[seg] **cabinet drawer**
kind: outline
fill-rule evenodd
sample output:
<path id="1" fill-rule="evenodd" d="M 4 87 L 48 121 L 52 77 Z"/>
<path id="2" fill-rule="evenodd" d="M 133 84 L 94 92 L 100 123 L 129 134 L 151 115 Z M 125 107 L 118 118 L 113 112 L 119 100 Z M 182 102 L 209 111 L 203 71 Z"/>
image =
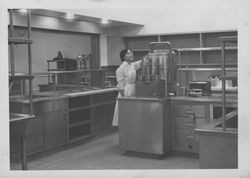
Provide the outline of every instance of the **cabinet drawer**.
<path id="1" fill-rule="evenodd" d="M 176 117 L 175 120 L 175 128 L 181 128 L 185 129 L 190 128 L 194 128 L 194 122 L 196 121 L 190 118 L 184 117 Z"/>
<path id="2" fill-rule="evenodd" d="M 206 118 L 198 118 L 194 119 L 187 117 L 176 117 L 175 119 L 175 123 L 174 127 L 177 128 L 187 129 L 191 128 L 189 129 L 193 128 L 193 129 L 203 125 L 207 123 L 205 119 Z"/>
<path id="3" fill-rule="evenodd" d="M 204 118 L 206 114 L 206 110 L 204 109 L 207 108 L 203 105 L 176 105 L 175 108 L 175 116 L 178 117 L 189 117 L 193 115 L 196 118 Z"/>
<path id="4" fill-rule="evenodd" d="M 186 138 L 188 139 L 176 139 L 174 143 L 174 151 L 187 152 L 198 153 L 198 143 L 193 140 L 194 139 L 190 139 Z"/>
<path id="5" fill-rule="evenodd" d="M 178 117 L 186 117 L 187 115 L 186 111 L 191 111 L 192 108 L 188 105 L 175 105 L 175 116 Z"/>

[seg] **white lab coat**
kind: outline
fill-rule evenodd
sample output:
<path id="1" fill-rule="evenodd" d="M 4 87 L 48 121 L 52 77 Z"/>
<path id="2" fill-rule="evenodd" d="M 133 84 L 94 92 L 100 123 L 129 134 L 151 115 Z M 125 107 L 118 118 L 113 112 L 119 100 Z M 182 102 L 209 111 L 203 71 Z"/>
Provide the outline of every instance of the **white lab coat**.
<path id="1" fill-rule="evenodd" d="M 118 84 L 117 83 L 117 88 L 120 90 L 124 90 L 124 96 L 134 96 L 135 94 L 135 88 L 136 74 L 136 70 L 138 70 L 141 66 L 141 61 L 139 61 L 131 63 L 130 64 L 125 61 L 123 61 L 123 62 L 120 66 L 116 71 L 116 77 Z M 115 110 L 114 113 L 112 126 L 118 126 L 119 122 L 118 121 L 118 102 L 116 102 Z M 119 92 L 118 97 L 121 97 L 120 93 Z"/>

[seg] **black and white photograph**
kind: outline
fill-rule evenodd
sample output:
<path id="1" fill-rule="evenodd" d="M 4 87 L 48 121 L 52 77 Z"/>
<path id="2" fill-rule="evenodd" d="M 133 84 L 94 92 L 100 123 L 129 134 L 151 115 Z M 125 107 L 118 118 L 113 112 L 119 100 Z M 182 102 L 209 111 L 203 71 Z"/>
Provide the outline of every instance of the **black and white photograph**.
<path id="1" fill-rule="evenodd" d="M 84 1 L 32 0 L 22 1 L 12 0 L 6 1 L 0 0 L 0 51 L 2 64 L 0 66 L 1 88 L 0 161 L 1 166 L 0 177 L 96 177 L 128 177 L 137 178 L 186 177 L 195 178 L 205 177 L 250 178 L 250 119 L 249 115 L 250 71 L 250 0 L 244 0 L 154 0 L 88 0 Z"/>

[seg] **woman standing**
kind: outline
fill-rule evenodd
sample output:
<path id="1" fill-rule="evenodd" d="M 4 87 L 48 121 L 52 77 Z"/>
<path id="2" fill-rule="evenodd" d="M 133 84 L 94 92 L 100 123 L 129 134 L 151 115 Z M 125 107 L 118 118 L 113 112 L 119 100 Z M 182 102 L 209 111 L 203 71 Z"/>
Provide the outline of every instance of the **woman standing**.
<path id="1" fill-rule="evenodd" d="M 122 63 L 116 71 L 116 75 L 117 81 L 118 82 L 117 87 L 119 91 L 118 97 L 125 96 L 135 96 L 135 88 L 136 74 L 136 70 L 138 70 L 141 66 L 141 60 L 136 62 L 134 62 L 133 53 L 130 49 L 125 49 L 120 52 L 120 56 Z M 113 120 L 112 126 L 118 126 L 119 122 L 118 117 L 118 104 L 116 101 L 116 103 Z"/>

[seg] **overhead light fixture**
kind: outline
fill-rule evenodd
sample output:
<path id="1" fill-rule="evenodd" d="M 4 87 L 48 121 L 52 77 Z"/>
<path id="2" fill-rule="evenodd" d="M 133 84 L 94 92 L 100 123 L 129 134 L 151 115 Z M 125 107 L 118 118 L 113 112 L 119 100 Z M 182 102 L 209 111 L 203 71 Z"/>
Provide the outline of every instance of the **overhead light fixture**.
<path id="1" fill-rule="evenodd" d="M 103 17 L 101 23 L 104 24 L 108 24 L 109 23 L 108 19 L 104 18 Z"/>
<path id="2" fill-rule="evenodd" d="M 27 13 L 29 11 L 26 9 L 19 9 L 18 11 L 21 13 Z"/>
<path id="3" fill-rule="evenodd" d="M 74 14 L 70 13 L 67 13 L 65 17 L 65 18 L 70 19 L 74 19 Z"/>

